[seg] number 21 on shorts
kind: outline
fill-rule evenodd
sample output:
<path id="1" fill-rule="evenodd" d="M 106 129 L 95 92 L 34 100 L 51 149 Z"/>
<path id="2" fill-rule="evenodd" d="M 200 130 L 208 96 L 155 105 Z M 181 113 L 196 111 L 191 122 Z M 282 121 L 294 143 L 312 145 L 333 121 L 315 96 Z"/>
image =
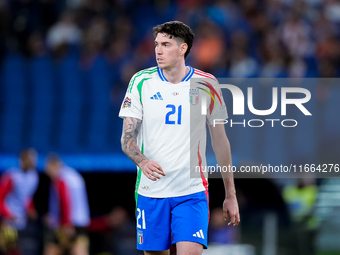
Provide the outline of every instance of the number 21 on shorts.
<path id="1" fill-rule="evenodd" d="M 137 228 L 144 229 L 146 229 L 145 217 L 145 213 L 144 210 L 140 210 L 140 208 L 137 208 L 137 220 L 136 218 L 137 224 Z M 142 226 L 139 222 L 139 221 L 141 217 L 142 222 Z"/>

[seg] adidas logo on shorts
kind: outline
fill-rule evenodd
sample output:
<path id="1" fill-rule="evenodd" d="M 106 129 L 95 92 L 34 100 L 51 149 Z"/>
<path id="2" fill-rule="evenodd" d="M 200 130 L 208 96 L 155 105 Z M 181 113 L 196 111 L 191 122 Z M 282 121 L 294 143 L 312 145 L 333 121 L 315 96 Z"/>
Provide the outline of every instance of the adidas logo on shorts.
<path id="1" fill-rule="evenodd" d="M 196 237 L 200 238 L 205 239 L 204 236 L 202 229 L 199 230 L 199 231 L 192 235 L 195 237 Z"/>

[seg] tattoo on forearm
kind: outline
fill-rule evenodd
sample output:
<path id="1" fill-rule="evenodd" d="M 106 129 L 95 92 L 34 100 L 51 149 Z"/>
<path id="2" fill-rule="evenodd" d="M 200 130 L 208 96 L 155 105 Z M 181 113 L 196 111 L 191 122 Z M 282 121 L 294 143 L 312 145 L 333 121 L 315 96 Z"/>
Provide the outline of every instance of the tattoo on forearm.
<path id="1" fill-rule="evenodd" d="M 122 148 L 124 152 L 134 163 L 138 165 L 142 161 L 147 159 L 141 152 L 138 146 L 137 145 L 137 137 L 139 133 L 142 123 L 142 121 L 136 118 L 129 117 L 125 117 L 123 123 L 123 131 L 121 140 Z"/>

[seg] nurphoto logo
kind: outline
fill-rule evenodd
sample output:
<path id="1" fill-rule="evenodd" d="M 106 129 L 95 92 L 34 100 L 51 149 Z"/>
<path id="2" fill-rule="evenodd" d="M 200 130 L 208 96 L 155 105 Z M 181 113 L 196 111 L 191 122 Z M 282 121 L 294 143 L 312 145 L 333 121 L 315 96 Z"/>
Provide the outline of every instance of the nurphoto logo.
<path id="1" fill-rule="evenodd" d="M 230 84 L 217 84 L 213 87 L 217 90 L 227 89 L 228 92 L 224 90 L 223 93 L 231 93 L 232 97 L 232 102 L 233 108 L 232 115 L 245 115 L 245 106 L 247 106 L 250 113 L 257 116 L 267 116 L 266 118 L 244 119 L 241 121 L 235 122 L 232 118 L 226 119 L 214 119 L 213 126 L 220 124 L 227 124 L 231 127 L 238 125 L 253 127 L 262 127 L 266 124 L 272 127 L 280 123 L 282 127 L 296 127 L 298 123 L 297 119 L 286 118 L 282 119 L 274 118 L 268 118 L 268 116 L 272 114 L 277 111 L 280 104 L 280 110 L 281 116 L 287 116 L 287 105 L 293 105 L 306 116 L 312 116 L 311 112 L 306 108 L 305 104 L 311 100 L 311 94 L 308 89 L 299 87 L 280 87 L 280 96 L 278 95 L 279 87 L 272 87 L 271 100 L 271 107 L 266 109 L 255 109 L 254 102 L 253 87 L 247 87 L 247 93 L 246 98 L 243 92 L 238 86 Z M 210 93 L 203 93 L 201 97 L 201 115 L 207 115 L 207 103 L 213 95 Z M 213 99 L 214 103 L 220 104 L 219 100 Z M 220 107 L 224 107 L 222 104 Z"/>

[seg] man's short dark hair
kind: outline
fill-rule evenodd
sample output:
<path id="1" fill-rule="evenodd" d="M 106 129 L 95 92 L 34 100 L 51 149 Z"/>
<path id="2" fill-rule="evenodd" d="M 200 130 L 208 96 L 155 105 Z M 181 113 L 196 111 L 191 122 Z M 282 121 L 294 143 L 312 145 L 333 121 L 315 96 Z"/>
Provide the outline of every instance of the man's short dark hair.
<path id="1" fill-rule="evenodd" d="M 22 159 L 29 156 L 37 157 L 37 151 L 33 148 L 26 148 L 22 150 L 19 155 L 19 158 Z"/>
<path id="2" fill-rule="evenodd" d="M 156 39 L 157 34 L 160 33 L 168 34 L 171 38 L 173 37 L 182 39 L 188 46 L 188 48 L 186 52 L 184 57 L 186 58 L 189 53 L 193 43 L 194 38 L 194 34 L 190 27 L 183 23 L 184 22 L 176 21 L 172 21 L 159 25 L 158 25 L 153 28 L 154 36 Z"/>
<path id="3" fill-rule="evenodd" d="M 54 164 L 57 163 L 62 163 L 62 160 L 58 154 L 54 152 L 50 152 L 47 156 L 46 158 L 46 162 L 49 164 L 50 163 Z"/>

